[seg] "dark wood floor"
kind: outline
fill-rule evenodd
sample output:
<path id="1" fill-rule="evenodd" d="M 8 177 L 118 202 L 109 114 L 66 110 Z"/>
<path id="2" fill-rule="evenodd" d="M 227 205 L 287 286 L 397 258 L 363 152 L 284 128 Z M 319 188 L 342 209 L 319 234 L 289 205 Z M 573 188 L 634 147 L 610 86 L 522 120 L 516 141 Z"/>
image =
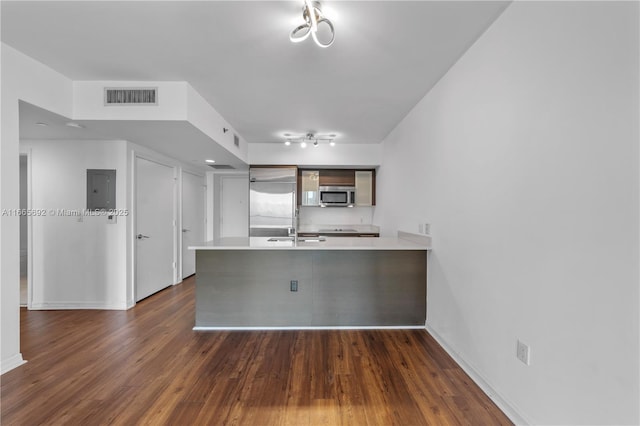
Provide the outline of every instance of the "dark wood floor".
<path id="1" fill-rule="evenodd" d="M 21 311 L 22 353 L 28 363 L 2 376 L 1 393 L 1 424 L 6 425 L 69 424 L 76 425 L 121 424 L 232 425 L 341 425 L 512 424 L 424 330 L 194 332 L 194 282 L 192 278 L 143 301 L 130 311 Z"/>

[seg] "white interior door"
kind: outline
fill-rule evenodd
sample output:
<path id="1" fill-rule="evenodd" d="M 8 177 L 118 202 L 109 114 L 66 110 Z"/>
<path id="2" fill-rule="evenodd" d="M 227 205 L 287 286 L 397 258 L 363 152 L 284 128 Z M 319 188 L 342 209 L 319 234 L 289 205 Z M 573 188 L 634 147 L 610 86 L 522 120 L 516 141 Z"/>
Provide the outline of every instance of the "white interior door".
<path id="1" fill-rule="evenodd" d="M 221 237 L 247 237 L 249 225 L 249 180 L 248 176 L 224 176 L 221 181 L 221 206 L 220 231 Z"/>
<path id="2" fill-rule="evenodd" d="M 174 168 L 141 158 L 136 156 L 136 301 L 143 299 L 156 292 L 174 283 L 175 251 L 174 201 L 175 185 Z"/>
<path id="3" fill-rule="evenodd" d="M 182 278 L 185 278 L 195 273 L 195 252 L 192 250 L 187 250 L 189 246 L 205 240 L 205 178 L 188 172 L 182 172 Z"/>

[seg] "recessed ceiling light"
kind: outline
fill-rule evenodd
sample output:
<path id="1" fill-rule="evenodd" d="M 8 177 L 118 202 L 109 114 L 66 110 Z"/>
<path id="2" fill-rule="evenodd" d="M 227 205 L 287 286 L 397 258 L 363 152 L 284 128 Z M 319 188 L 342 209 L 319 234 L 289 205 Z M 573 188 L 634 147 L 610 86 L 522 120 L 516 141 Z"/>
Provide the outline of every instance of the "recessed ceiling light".
<path id="1" fill-rule="evenodd" d="M 48 124 L 43 122 L 36 122 L 35 124 L 39 126 L 46 127 L 48 126 Z"/>
<path id="2" fill-rule="evenodd" d="M 66 126 L 74 128 L 77 128 L 80 129 L 85 127 L 77 123 L 73 122 L 68 122 L 64 124 L 66 125 Z"/>
<path id="3" fill-rule="evenodd" d="M 306 142 L 301 142 L 300 146 L 302 147 L 300 148 L 306 148 L 307 145 Z"/>
<path id="4" fill-rule="evenodd" d="M 290 146 L 291 144 L 292 143 L 288 140 L 283 143 L 287 146 Z"/>
<path id="5" fill-rule="evenodd" d="M 206 161 L 204 162 L 208 163 L 212 164 L 210 163 L 215 163 L 215 160 L 209 159 L 204 160 Z"/>
<path id="6" fill-rule="evenodd" d="M 333 141 L 331 141 L 330 144 L 330 146 L 333 146 L 331 147 L 335 146 L 335 142 Z"/>

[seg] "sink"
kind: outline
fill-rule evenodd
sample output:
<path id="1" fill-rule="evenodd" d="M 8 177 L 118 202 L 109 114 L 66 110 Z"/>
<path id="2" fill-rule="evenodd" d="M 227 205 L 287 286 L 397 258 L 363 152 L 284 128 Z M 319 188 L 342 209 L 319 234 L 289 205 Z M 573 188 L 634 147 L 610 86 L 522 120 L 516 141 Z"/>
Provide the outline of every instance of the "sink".
<path id="1" fill-rule="evenodd" d="M 298 238 L 298 241 L 301 242 L 322 242 L 326 241 L 326 238 L 322 237 L 301 237 L 303 238 Z"/>
<path id="2" fill-rule="evenodd" d="M 323 237 L 301 237 L 297 239 L 297 241 L 302 242 L 320 242 L 325 241 L 327 240 Z M 267 240 L 269 242 L 278 242 L 293 241 L 295 237 L 272 237 Z"/>
<path id="3" fill-rule="evenodd" d="M 272 237 L 267 240 L 269 242 L 274 242 L 289 241 L 293 241 L 294 239 L 294 237 L 290 237 L 286 236 L 288 237 Z"/>
<path id="4" fill-rule="evenodd" d="M 319 232 L 321 233 L 340 232 L 357 233 L 357 230 L 349 228 L 335 228 L 331 229 L 320 229 Z"/>

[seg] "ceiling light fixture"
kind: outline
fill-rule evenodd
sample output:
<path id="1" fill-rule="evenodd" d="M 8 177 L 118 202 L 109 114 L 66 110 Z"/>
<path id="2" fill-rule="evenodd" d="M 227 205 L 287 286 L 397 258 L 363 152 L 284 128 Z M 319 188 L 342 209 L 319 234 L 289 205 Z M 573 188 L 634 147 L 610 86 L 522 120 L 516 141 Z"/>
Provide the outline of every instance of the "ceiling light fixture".
<path id="1" fill-rule="evenodd" d="M 336 135 L 335 134 L 323 135 L 313 135 L 315 134 L 310 132 L 308 133 L 297 137 L 288 133 L 284 134 L 288 137 L 287 138 L 284 143 L 285 146 L 289 146 L 292 144 L 299 144 L 303 148 L 307 147 L 307 143 L 312 143 L 314 147 L 318 147 L 321 142 L 328 142 L 330 146 L 335 146 L 333 139 Z"/>
<path id="2" fill-rule="evenodd" d="M 41 122 L 36 122 L 35 124 L 42 127 L 47 127 L 48 125 L 47 123 Z"/>
<path id="3" fill-rule="evenodd" d="M 335 37 L 335 31 L 332 22 L 325 17 L 322 12 L 318 1 L 305 0 L 305 4 L 303 8 L 303 18 L 306 22 L 298 26 L 292 30 L 289 37 L 291 41 L 295 43 L 304 41 L 311 35 L 317 45 L 324 48 L 331 46 L 333 44 Z M 323 23 L 326 24 L 330 30 L 331 38 L 328 43 L 322 43 L 319 39 L 317 34 L 318 30 L 318 26 Z"/>
<path id="4" fill-rule="evenodd" d="M 68 127 L 69 127 L 81 129 L 85 127 L 83 125 L 73 122 L 68 122 L 64 124 Z"/>
<path id="5" fill-rule="evenodd" d="M 215 163 L 215 160 L 211 159 L 206 159 L 205 162 L 210 164 Z"/>

